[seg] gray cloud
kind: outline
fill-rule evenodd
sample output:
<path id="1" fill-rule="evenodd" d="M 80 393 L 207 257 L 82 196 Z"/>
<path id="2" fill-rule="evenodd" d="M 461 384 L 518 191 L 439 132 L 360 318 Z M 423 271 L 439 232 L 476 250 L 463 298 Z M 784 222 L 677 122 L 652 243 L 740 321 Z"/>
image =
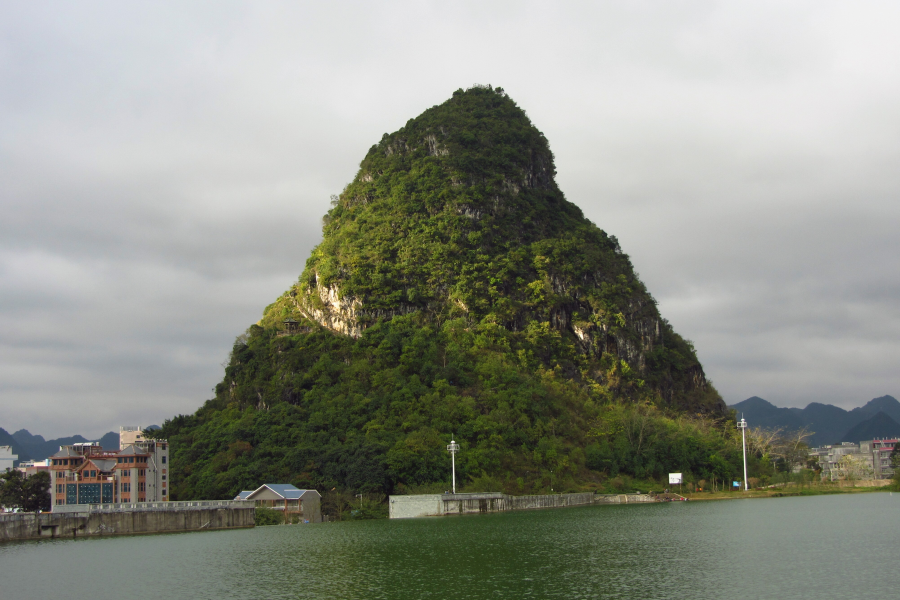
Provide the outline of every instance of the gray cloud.
<path id="1" fill-rule="evenodd" d="M 211 394 L 232 341 L 297 277 L 317 240 L 328 197 L 349 182 L 370 145 L 458 88 L 478 82 L 504 86 L 547 136 L 556 155 L 560 186 L 597 224 L 618 237 L 670 322 L 696 344 L 707 371 L 730 403 L 758 394 L 784 406 L 820 401 L 851 407 L 883 393 L 898 394 L 898 263 L 900 90 L 900 10 L 893 3 L 722 3 L 697 1 L 668 4 L 630 2 L 597 4 L 520 2 L 406 3 L 378 6 L 367 3 L 165 4 L 80 3 L 72 6 L 4 5 L 0 12 L 0 426 L 50 435 L 98 435 L 123 423 L 145 424 L 196 409 Z"/>

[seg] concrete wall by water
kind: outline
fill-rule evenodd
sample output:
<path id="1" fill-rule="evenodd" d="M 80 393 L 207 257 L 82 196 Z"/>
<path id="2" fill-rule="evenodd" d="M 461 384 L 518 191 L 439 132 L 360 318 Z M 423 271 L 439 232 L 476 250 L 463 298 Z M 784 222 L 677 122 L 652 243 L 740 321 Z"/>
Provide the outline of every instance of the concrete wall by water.
<path id="1" fill-rule="evenodd" d="M 644 494 L 601 495 L 589 493 L 518 496 L 510 496 L 500 493 L 455 494 L 389 496 L 389 510 L 390 518 L 408 518 L 454 514 L 467 514 L 564 507 L 597 504 L 620 504 L 654 502 L 654 497 Z"/>
<path id="2" fill-rule="evenodd" d="M 0 514 L 0 541 L 20 540 L 46 538 L 97 536 L 209 530 L 254 527 L 255 508 L 205 508 L 190 510 L 44 513 L 20 513 Z"/>
<path id="3" fill-rule="evenodd" d="M 390 518 L 412 518 L 426 516 L 430 516 L 442 514 L 442 495 L 438 494 L 432 494 L 428 495 L 413 495 L 389 496 L 389 514 Z"/>

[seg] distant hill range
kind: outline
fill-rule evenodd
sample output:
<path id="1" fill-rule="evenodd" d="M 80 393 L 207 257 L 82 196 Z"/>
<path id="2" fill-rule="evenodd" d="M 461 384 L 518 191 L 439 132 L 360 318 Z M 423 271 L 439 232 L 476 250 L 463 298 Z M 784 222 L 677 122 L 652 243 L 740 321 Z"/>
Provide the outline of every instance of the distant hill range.
<path id="1" fill-rule="evenodd" d="M 863 406 L 848 411 L 832 405 L 817 403 L 812 403 L 803 408 L 780 408 L 761 398 L 755 396 L 731 406 L 735 410 L 746 418 L 750 427 L 776 428 L 780 427 L 790 430 L 796 430 L 805 427 L 816 433 L 808 440 L 811 446 L 859 441 L 876 438 L 900 437 L 900 402 L 892 396 L 886 395 L 872 400 Z"/>
<path id="2" fill-rule="evenodd" d="M 60 446 L 91 442 L 99 442 L 104 449 L 114 450 L 119 448 L 119 433 L 109 432 L 97 440 L 90 440 L 80 435 L 76 435 L 68 437 L 46 440 L 41 435 L 32 435 L 29 431 L 22 429 L 11 434 L 0 427 L 0 446 L 8 445 L 12 447 L 13 453 L 18 455 L 18 462 L 30 460 L 42 460 L 57 452 Z M 152 425 L 147 429 L 159 429 L 157 425 Z"/>

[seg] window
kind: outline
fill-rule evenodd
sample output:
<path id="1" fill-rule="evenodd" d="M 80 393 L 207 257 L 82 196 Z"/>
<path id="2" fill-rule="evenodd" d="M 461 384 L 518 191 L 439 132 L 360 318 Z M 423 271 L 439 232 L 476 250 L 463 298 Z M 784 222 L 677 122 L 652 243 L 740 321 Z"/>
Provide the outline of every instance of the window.
<path id="1" fill-rule="evenodd" d="M 139 482 L 139 486 L 138 491 L 143 492 L 145 491 L 145 482 Z"/>
<path id="2" fill-rule="evenodd" d="M 161 495 L 165 496 L 166 494 L 166 489 L 164 489 L 166 488 L 162 489 Z"/>
<path id="3" fill-rule="evenodd" d="M 163 463 L 161 464 L 166 464 L 167 460 L 167 458 L 166 456 L 162 456 L 161 462 Z"/>
<path id="4" fill-rule="evenodd" d="M 131 487 L 130 483 L 121 483 L 120 486 L 120 491 L 123 493 L 129 492 L 131 491 Z"/>
<path id="5" fill-rule="evenodd" d="M 166 475 L 162 475 L 162 481 L 165 481 L 166 479 Z"/>
<path id="6" fill-rule="evenodd" d="M 145 471 L 144 469 L 140 469 L 139 471 L 139 475 L 140 477 L 144 477 L 145 475 Z"/>

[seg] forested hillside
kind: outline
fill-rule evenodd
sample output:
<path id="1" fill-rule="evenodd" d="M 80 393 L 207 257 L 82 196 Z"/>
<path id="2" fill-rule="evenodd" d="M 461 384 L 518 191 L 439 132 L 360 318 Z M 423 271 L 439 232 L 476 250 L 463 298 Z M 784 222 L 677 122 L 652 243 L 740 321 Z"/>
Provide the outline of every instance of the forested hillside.
<path id="1" fill-rule="evenodd" d="M 216 395 L 194 414 L 174 417 L 157 434 L 172 441 L 174 499 L 227 497 L 265 482 L 289 482 L 302 487 L 390 492 L 449 481 L 449 462 L 445 448 L 452 434 L 463 447 L 457 460 L 460 478 L 471 486 L 494 486 L 514 492 L 546 489 L 554 475 L 557 489 L 589 487 L 617 473 L 657 478 L 672 470 L 726 478 L 736 474 L 741 452 L 721 398 L 705 377 L 692 344 L 677 334 L 663 317 L 616 240 L 587 220 L 556 186 L 553 157 L 546 139 L 503 90 L 477 87 L 454 95 L 371 147 L 353 181 L 334 200 L 323 222 L 323 241 L 311 254 L 297 283 L 263 311 L 263 318 L 237 339 Z"/>

